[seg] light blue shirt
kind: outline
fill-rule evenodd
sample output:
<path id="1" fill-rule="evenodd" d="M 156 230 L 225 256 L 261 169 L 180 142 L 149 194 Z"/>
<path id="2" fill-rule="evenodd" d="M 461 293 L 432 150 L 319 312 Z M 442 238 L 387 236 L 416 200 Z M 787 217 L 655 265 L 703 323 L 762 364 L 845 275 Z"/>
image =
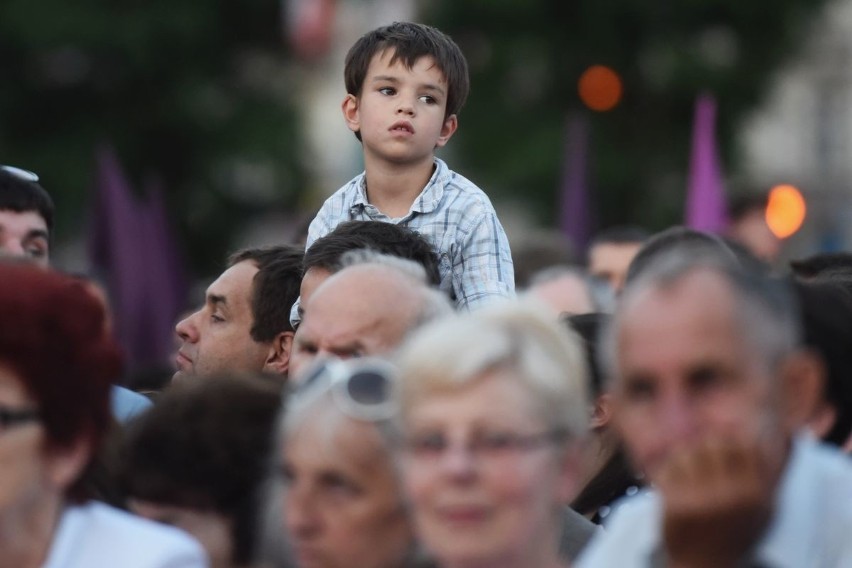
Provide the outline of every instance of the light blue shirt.
<path id="1" fill-rule="evenodd" d="M 440 288 L 454 296 L 458 308 L 469 309 L 474 308 L 494 298 L 514 296 L 514 269 L 508 240 L 488 196 L 472 182 L 449 169 L 444 161 L 436 158 L 433 175 L 404 217 L 390 218 L 368 202 L 365 173 L 360 174 L 327 199 L 310 226 L 307 241 L 307 249 L 316 240 L 332 231 L 339 223 L 352 220 L 368 220 L 392 223 L 407 227 L 421 234 L 435 249 L 439 256 Z"/>
<path id="2" fill-rule="evenodd" d="M 830 447 L 819 444 L 809 437 L 804 435 L 795 439 L 793 449 L 776 494 L 775 514 L 764 536 L 757 546 L 753 560 L 759 565 L 775 568 L 852 568 L 852 460 Z M 661 545 L 662 502 L 658 493 L 649 491 L 629 500 L 615 512 L 605 531 L 596 537 L 582 555 L 578 564 L 578 568 L 646 568 L 652 565 L 649 559 Z"/>
<path id="3" fill-rule="evenodd" d="M 111 407 L 114 418 L 119 422 L 123 423 L 143 412 L 152 406 L 152 402 L 145 396 L 123 387 L 114 384 L 111 388 Z"/>

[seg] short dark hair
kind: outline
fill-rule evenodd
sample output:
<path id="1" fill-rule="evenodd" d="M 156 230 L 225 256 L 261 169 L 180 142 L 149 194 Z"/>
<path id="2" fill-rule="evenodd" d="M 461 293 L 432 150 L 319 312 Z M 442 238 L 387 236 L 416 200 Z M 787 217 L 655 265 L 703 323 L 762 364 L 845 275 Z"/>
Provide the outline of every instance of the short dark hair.
<path id="1" fill-rule="evenodd" d="M 258 267 L 258 273 L 253 277 L 251 303 L 253 322 L 250 332 L 252 338 L 258 342 L 270 342 L 282 331 L 294 331 L 289 320 L 290 310 L 298 297 L 301 283 L 303 252 L 301 248 L 294 245 L 278 245 L 265 247 L 243 249 L 231 255 L 228 261 L 229 267 L 244 261 L 251 261 Z"/>
<path id="2" fill-rule="evenodd" d="M 797 277 L 804 278 L 820 278 L 824 276 L 835 276 L 839 275 L 852 276 L 852 253 L 846 252 L 834 252 L 832 253 L 820 253 L 801 259 L 791 261 L 790 266 L 792 271 Z"/>
<path id="3" fill-rule="evenodd" d="M 37 212 L 44 220 L 49 232 L 52 233 L 54 221 L 54 204 L 52 199 L 45 189 L 37 182 L 25 180 L 7 171 L 0 169 L 0 210 L 8 210 L 20 213 L 32 211 Z"/>
<path id="4" fill-rule="evenodd" d="M 749 215 L 756 212 L 762 213 L 766 210 L 768 203 L 768 194 L 764 192 L 762 193 L 748 193 L 736 195 L 731 198 L 728 207 L 728 215 L 732 223 L 736 223 L 742 220 Z"/>
<path id="5" fill-rule="evenodd" d="M 158 400 L 156 405 L 128 424 L 116 456 L 119 483 L 129 497 L 155 503 L 216 512 L 230 519 L 233 542 L 233 562 L 240 565 L 250 565 L 255 548 L 258 493 L 267 470 L 268 457 L 272 447 L 272 435 L 281 397 L 279 388 L 267 379 L 251 377 L 220 377 L 177 384 L 169 388 Z"/>
<path id="6" fill-rule="evenodd" d="M 369 66 L 374 56 L 389 49 L 393 51 L 391 64 L 401 61 L 410 69 L 420 58 L 428 56 L 433 58 L 437 67 L 445 77 L 448 89 L 445 117 L 459 113 L 469 93 L 469 81 L 467 61 L 457 44 L 449 37 L 436 28 L 421 24 L 408 22 L 397 22 L 378 28 L 362 36 L 350 49 L 346 56 L 344 75 L 347 93 L 356 96 L 360 96 Z"/>
<path id="7" fill-rule="evenodd" d="M 639 244 L 643 243 L 649 239 L 651 235 L 647 230 L 641 227 L 633 225 L 621 225 L 607 228 L 593 236 L 589 247 L 601 244 Z"/>
<path id="8" fill-rule="evenodd" d="M 827 372 L 822 397 L 836 410 L 835 421 L 822 440 L 841 447 L 852 431 L 852 353 L 849 349 L 849 345 L 852 340 L 852 296 L 842 285 L 831 282 L 807 281 L 795 281 L 795 290 L 797 294 L 803 330 L 803 341 L 805 345 L 815 349 L 821 355 Z"/>
<path id="9" fill-rule="evenodd" d="M 406 227 L 378 221 L 348 221 L 340 224 L 332 231 L 314 242 L 304 254 L 303 275 L 309 268 L 321 268 L 333 273 L 341 269 L 341 257 L 348 251 L 359 249 L 368 249 L 381 253 L 414 261 L 424 267 L 430 284 L 436 285 L 440 284 L 440 275 L 438 267 L 439 259 L 432 245 L 418 233 Z"/>

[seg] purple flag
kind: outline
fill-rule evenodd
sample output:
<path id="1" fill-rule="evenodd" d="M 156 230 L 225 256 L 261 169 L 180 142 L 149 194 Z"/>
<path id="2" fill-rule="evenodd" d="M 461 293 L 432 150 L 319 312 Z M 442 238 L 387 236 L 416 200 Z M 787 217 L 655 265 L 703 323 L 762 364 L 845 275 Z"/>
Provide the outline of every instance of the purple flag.
<path id="1" fill-rule="evenodd" d="M 685 225 L 694 229 L 714 233 L 721 233 L 727 227 L 727 214 L 723 179 L 717 150 L 715 134 L 716 108 L 715 99 L 710 95 L 704 94 L 699 96 L 696 102 L 692 142 L 692 148 L 685 215 Z"/>
<path id="2" fill-rule="evenodd" d="M 130 368 L 137 369 L 166 364 L 173 348 L 173 324 L 183 305 L 187 286 L 178 252 L 168 225 L 162 192 L 158 184 L 150 182 L 148 200 L 144 202 L 135 196 L 114 152 L 109 146 L 97 150 L 97 177 L 96 196 L 90 244 L 90 254 L 94 272 L 103 276 L 109 291 L 115 324 L 115 333 L 125 350 Z"/>
<path id="3" fill-rule="evenodd" d="M 583 116 L 573 115 L 566 121 L 566 139 L 559 209 L 560 213 L 559 223 L 562 234 L 570 238 L 580 256 L 583 255 L 591 237 L 592 225 L 592 215 L 588 184 L 588 161 L 589 129 L 587 120 Z"/>

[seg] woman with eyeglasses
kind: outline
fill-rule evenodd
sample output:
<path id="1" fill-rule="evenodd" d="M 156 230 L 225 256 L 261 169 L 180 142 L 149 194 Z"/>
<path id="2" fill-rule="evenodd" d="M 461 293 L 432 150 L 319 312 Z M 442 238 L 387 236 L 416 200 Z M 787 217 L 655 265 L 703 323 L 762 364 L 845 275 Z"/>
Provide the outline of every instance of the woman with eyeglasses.
<path id="1" fill-rule="evenodd" d="M 581 442 L 587 427 L 586 367 L 580 344 L 552 316 L 526 304 L 506 302 L 437 322 L 417 332 L 405 346 L 399 358 L 400 370 L 397 393 L 402 444 L 401 465 L 418 537 L 442 567 L 487 566 L 491 568 L 552 568 L 569 565 L 568 555 L 560 553 L 567 504 L 576 492 L 580 474 Z"/>
<path id="2" fill-rule="evenodd" d="M 289 556 L 298 568 L 401 568 L 415 565 L 414 540 L 388 438 L 389 420 L 394 408 L 389 399 L 389 387 L 393 371 L 386 362 L 365 358 L 344 361 L 333 359 L 320 361 L 308 370 L 296 391 L 291 394 L 278 434 L 277 468 L 267 505 L 273 514 L 267 519 L 266 556 L 285 531 Z"/>
<path id="3" fill-rule="evenodd" d="M 92 491 L 86 476 L 111 422 L 109 402 L 111 379 L 119 375 L 121 357 L 117 345 L 106 333 L 103 307 L 75 280 L 31 266 L 0 262 L 0 566 L 58 568 L 120 567 L 124 568 L 199 567 L 208 565 L 200 546 L 181 532 L 146 521 L 88 499 Z"/>

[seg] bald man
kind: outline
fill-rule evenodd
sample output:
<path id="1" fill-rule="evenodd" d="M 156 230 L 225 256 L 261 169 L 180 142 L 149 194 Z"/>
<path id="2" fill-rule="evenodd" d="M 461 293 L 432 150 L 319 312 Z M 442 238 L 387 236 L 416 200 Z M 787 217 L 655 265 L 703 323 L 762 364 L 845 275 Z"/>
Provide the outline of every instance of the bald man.
<path id="1" fill-rule="evenodd" d="M 298 375 L 316 356 L 335 356 L 341 358 L 364 356 L 382 356 L 394 350 L 413 329 L 432 318 L 452 312 L 449 301 L 443 294 L 427 285 L 423 269 L 413 262 L 385 255 L 361 251 L 348 257 L 347 266 L 321 283 L 306 301 L 304 319 L 296 332 L 293 354 L 290 361 L 292 375 L 298 382 Z"/>

